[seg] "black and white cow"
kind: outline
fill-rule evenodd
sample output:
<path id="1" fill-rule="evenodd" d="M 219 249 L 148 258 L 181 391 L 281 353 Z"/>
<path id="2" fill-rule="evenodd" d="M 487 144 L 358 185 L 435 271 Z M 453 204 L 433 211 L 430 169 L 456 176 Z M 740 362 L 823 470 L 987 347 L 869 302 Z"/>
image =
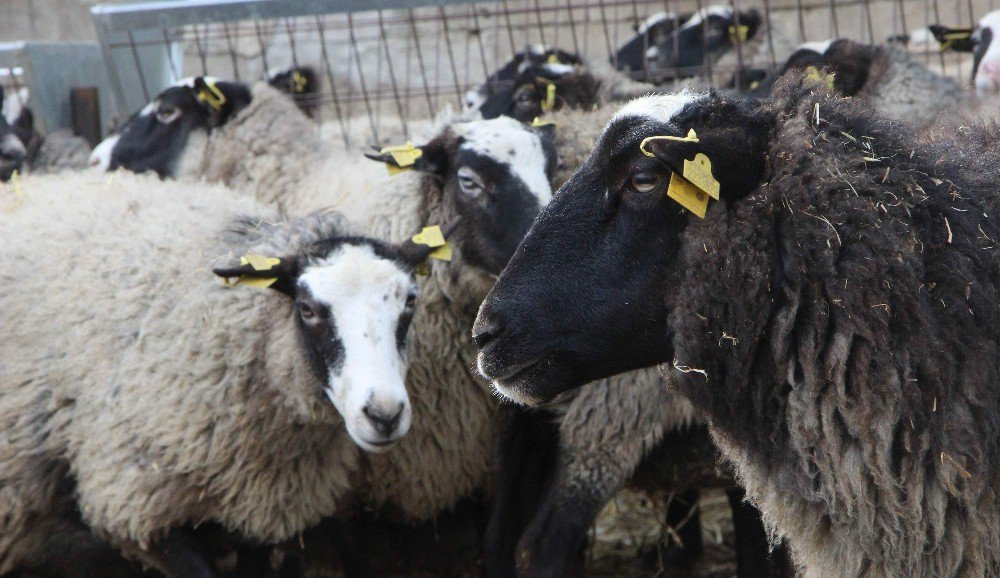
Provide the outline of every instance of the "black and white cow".
<path id="1" fill-rule="evenodd" d="M 737 44 L 753 37 L 762 24 L 760 12 L 754 9 L 736 11 L 730 6 L 715 5 L 704 8 L 693 14 L 679 16 L 668 13 L 660 13 L 650 17 L 637 28 L 637 35 L 619 49 L 611 60 L 616 69 L 627 72 L 633 79 L 656 83 L 694 76 L 701 73 L 707 60 L 717 58 Z"/>

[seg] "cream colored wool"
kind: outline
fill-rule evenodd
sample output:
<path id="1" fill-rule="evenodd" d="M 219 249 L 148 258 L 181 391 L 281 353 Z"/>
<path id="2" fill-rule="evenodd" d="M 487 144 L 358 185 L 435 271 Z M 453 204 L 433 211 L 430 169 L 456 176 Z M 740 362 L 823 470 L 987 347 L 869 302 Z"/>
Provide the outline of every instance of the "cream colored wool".
<path id="1" fill-rule="evenodd" d="M 40 147 L 29 168 L 29 172 L 36 174 L 50 173 L 65 170 L 80 170 L 88 168 L 91 147 L 84 139 L 73 135 L 71 131 L 64 129 L 51 132 L 45 136 Z"/>
<path id="2" fill-rule="evenodd" d="M 480 303 L 494 282 L 493 277 L 463 264 L 461 252 L 456 246 L 452 262 L 431 261 L 432 275 L 418 279 L 421 289 L 412 328 L 407 386 L 414 416 L 409 433 L 383 455 L 365 455 L 368 476 L 357 476 L 351 492 L 371 504 L 397 511 L 408 520 L 429 519 L 488 484 L 496 426 L 496 403 L 487 384 L 479 379 L 473 368 L 476 353 L 470 330 Z M 433 178 L 410 171 L 389 178 L 384 165 L 364 158 L 359 151 L 322 141 L 315 126 L 284 94 L 259 83 L 253 87 L 253 102 L 222 128 L 213 132 L 203 143 L 191 145 L 182 162 L 185 175 L 228 184 L 292 214 L 331 208 L 362 224 L 365 234 L 395 242 L 407 239 L 426 225 L 445 224 L 455 215 Z M 448 120 L 440 121 L 437 131 L 444 130 Z"/>
<path id="3" fill-rule="evenodd" d="M 288 539 L 333 512 L 348 489 L 360 452 L 348 435 L 339 414 L 324 396 L 298 345 L 291 300 L 277 292 L 225 287 L 209 268 L 248 252 L 281 256 L 316 240 L 347 232 L 341 218 L 327 213 L 278 224 L 274 211 L 219 188 L 121 173 L 110 175 L 60 175 L 25 177 L 17 199 L 9 188 L 0 189 L 0 287 L 0 323 L 6 336 L 0 344 L 0 553 L 0 574 L 28 559 L 40 536 L 32 530 L 70 506 L 55 488 L 67 469 L 77 479 L 77 502 L 85 522 L 126 551 L 144 547 L 176 526 L 212 521 L 265 543 Z M 253 217 L 233 223 L 243 213 Z"/>

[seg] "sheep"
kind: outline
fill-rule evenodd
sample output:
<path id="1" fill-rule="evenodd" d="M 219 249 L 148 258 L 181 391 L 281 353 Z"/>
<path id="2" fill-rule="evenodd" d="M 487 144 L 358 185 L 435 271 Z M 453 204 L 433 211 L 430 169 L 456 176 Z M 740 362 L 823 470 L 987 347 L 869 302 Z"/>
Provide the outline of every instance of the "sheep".
<path id="1" fill-rule="evenodd" d="M 0 114 L 0 182 L 7 182 L 16 171 L 21 171 L 28 152 L 14 128 L 4 114 Z M 6 102 L 3 96 L 3 87 L 0 85 L 0 103 Z"/>
<path id="2" fill-rule="evenodd" d="M 975 27 L 950 27 L 937 24 L 928 27 L 929 31 L 937 40 L 941 49 L 973 54 L 972 75 L 972 82 L 979 96 L 991 95 L 1000 91 L 1000 46 L 995 40 L 1000 34 L 1000 9 L 988 13 L 981 18 Z"/>
<path id="3" fill-rule="evenodd" d="M 802 44 L 780 69 L 753 91 L 754 96 L 766 95 L 777 78 L 791 70 L 802 70 L 810 67 L 830 73 L 833 87 L 845 96 L 863 98 L 869 101 L 872 106 L 890 118 L 911 123 L 921 128 L 930 127 L 944 118 L 956 114 L 967 115 L 978 106 L 975 98 L 964 91 L 953 79 L 933 72 L 915 60 L 903 49 L 889 45 L 865 45 L 844 39 Z"/>
<path id="4" fill-rule="evenodd" d="M 996 158 L 974 159 L 951 142 L 920 144 L 910 127 L 888 121 L 861 102 L 832 96 L 822 85 L 798 75 L 780 80 L 770 101 L 731 100 L 718 94 L 687 93 L 641 98 L 625 106 L 610 122 L 589 159 L 542 212 L 484 302 L 473 330 L 479 350 L 478 367 L 503 397 L 534 405 L 595 378 L 661 363 L 671 383 L 708 421 L 713 439 L 776 535 L 785 536 L 805 576 L 979 576 L 1000 573 L 1000 512 L 997 505 L 1000 416 L 1000 327 L 997 320 L 1000 264 Z M 701 154 L 711 159 L 711 178 L 702 178 L 683 164 Z"/>
<path id="5" fill-rule="evenodd" d="M 565 575 L 602 506 L 623 486 L 637 482 L 686 495 L 668 513 L 668 524 L 688 519 L 690 502 L 697 501 L 697 487 L 725 487 L 733 497 L 741 494 L 730 477 L 721 474 L 709 477 L 689 475 L 695 466 L 640 480 L 635 475 L 641 464 L 673 450 L 670 446 L 709 448 L 702 421 L 695 418 L 686 399 L 666 390 L 660 377 L 649 369 L 601 380 L 566 394 L 537 418 L 554 426 L 533 426 L 554 438 L 546 444 L 535 438 L 506 432 L 502 462 L 497 468 L 498 490 L 487 535 L 485 554 L 488 574 L 509 574 L 516 559 L 519 576 Z M 558 186 L 564 184 L 573 170 L 583 164 L 606 123 L 620 106 L 607 105 L 593 112 L 563 109 L 548 117 L 556 123 L 555 143 L 561 166 L 554 182 Z M 768 567 L 766 545 L 753 550 L 753 537 L 765 535 L 758 516 L 736 498 L 733 511 L 742 523 L 737 523 L 737 540 L 745 549 L 738 550 L 737 566 L 741 577 Z M 701 531 L 696 512 L 680 531 L 683 548 L 671 561 L 678 566 L 699 555 Z M 536 508 L 512 507 L 519 502 L 530 502 L 535 495 L 541 501 Z M 522 427 L 531 419 L 526 416 L 506 425 L 505 430 Z M 700 454 L 709 471 L 715 454 L 709 449 Z M 543 444 L 556 447 L 552 457 L 538 457 Z M 782 552 L 772 557 L 778 573 Z M 538 464 L 538 472 L 531 471 L 532 464 Z M 519 530 L 526 517 L 527 528 Z"/>
<path id="6" fill-rule="evenodd" d="M 288 99 L 265 85 L 240 90 L 234 83 L 210 80 L 231 102 L 247 94 L 246 104 L 226 122 L 207 132 L 194 130 L 175 147 L 154 141 L 136 146 L 127 142 L 133 129 L 127 126 L 115 145 L 114 137 L 94 151 L 110 160 L 105 166 L 174 167 L 173 176 L 196 176 L 255 193 L 259 200 L 282 211 L 304 212 L 330 206 L 362 224 L 366 234 L 395 241 L 406 238 L 422 227 L 461 216 L 465 222 L 454 238 L 452 263 L 433 262 L 430 276 L 421 280 L 422 294 L 413 330 L 417 336 L 410 361 L 407 385 L 415 415 L 410 433 L 387 456 L 367 457 L 372 483 L 357 491 L 367 503 L 397 511 L 407 521 L 426 520 L 455 504 L 458 500 L 488 486 L 497 408 L 487 385 L 468 373 L 475 352 L 468 331 L 480 302 L 537 213 L 551 197 L 550 181 L 556 162 L 550 127 L 532 128 L 505 117 L 486 121 L 444 123 L 432 140 L 416 148 L 421 154 L 404 173 L 388 178 L 384 164 L 358 165 L 356 152 L 327 149 L 321 141 L 308 137 L 307 126 L 313 126 Z M 194 108 L 197 78 L 164 92 L 148 109 L 151 118 L 138 121 L 135 126 L 156 123 L 155 114 L 178 115 L 171 123 L 180 123 L 187 114 L 174 111 L 182 96 Z M 155 155 L 168 148 L 175 157 L 150 162 L 134 156 L 131 164 L 124 161 L 129 150 L 153 150 Z M 387 163 L 395 163 L 390 153 L 372 155 Z M 159 122 L 154 130 L 168 130 Z"/>
<path id="7" fill-rule="evenodd" d="M 3 91 L 0 87 L 0 102 L 3 102 L 3 114 L 6 123 L 25 149 L 24 168 L 31 172 L 39 174 L 64 170 L 86 169 L 91 147 L 85 140 L 72 134 L 68 129 L 55 130 L 43 136 L 35 129 L 33 112 L 28 106 L 30 94 L 27 88 L 21 88 L 6 98 L 3 97 Z"/>
<path id="8" fill-rule="evenodd" d="M 328 211 L 280 221 L 273 210 L 215 187 L 117 174 L 109 187 L 102 175 L 24 178 L 20 200 L 0 215 L 6 235 L 0 280 L 4 284 L 2 323 L 9 335 L 0 346 L 0 413 L 7 442 L 0 458 L 0 574 L 34 564 L 41 532 L 76 506 L 85 524 L 126 553 L 171 576 L 215 575 L 204 560 L 184 547 L 183 527 L 212 521 L 251 540 L 268 543 L 289 539 L 333 512 L 346 497 L 362 461 L 358 446 L 370 452 L 386 451 L 408 430 L 412 410 L 403 385 L 408 338 L 418 290 L 412 270 L 432 249 L 411 243 L 395 245 L 356 235 L 343 217 Z M 226 287 L 214 275 L 263 285 L 267 290 Z M 232 264 L 243 254 L 250 264 Z"/>

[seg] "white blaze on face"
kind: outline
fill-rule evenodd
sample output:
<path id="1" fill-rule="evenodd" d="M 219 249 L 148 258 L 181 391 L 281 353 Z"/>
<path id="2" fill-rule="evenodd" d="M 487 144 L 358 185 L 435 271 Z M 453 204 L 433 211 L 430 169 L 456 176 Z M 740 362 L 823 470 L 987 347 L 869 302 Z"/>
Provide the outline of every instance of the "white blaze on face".
<path id="1" fill-rule="evenodd" d="M 798 47 L 799 50 L 809 50 L 821 55 L 825 55 L 830 46 L 834 41 L 834 39 L 823 41 L 801 43 Z"/>
<path id="2" fill-rule="evenodd" d="M 20 115 L 23 109 L 27 107 L 30 93 L 28 88 L 22 87 L 11 93 L 6 95 L 2 103 L 0 103 L 5 118 L 9 124 L 14 124 Z"/>
<path id="3" fill-rule="evenodd" d="M 299 286 L 307 289 L 314 299 L 328 308 L 337 339 L 343 345 L 343 357 L 328 368 L 328 380 L 325 392 L 344 419 L 348 432 L 357 444 L 367 451 L 380 451 L 407 432 L 411 422 L 411 409 L 404 382 L 406 368 L 404 353 L 397 348 L 396 333 L 408 296 L 416 293 L 416 286 L 410 275 L 394 262 L 378 257 L 369 245 L 343 245 L 327 258 L 309 265 L 299 279 Z M 397 427 L 388 435 L 379 432 L 368 415 L 392 416 L 401 411 Z"/>
<path id="4" fill-rule="evenodd" d="M 120 137 L 120 134 L 112 134 L 103 140 L 94 148 L 89 157 L 89 166 L 101 172 L 105 172 L 109 169 L 112 153 Z"/>
<path id="5" fill-rule="evenodd" d="M 986 47 L 975 74 L 974 82 L 977 92 L 983 92 L 994 93 L 1000 90 L 1000 11 L 995 11 L 987 14 L 979 22 L 979 29 L 990 29 L 991 35 L 990 44 Z M 977 47 L 977 50 L 982 50 L 982 47 Z"/>
<path id="6" fill-rule="evenodd" d="M 456 134 L 464 138 L 461 148 L 473 151 L 508 166 L 515 177 L 522 181 L 539 202 L 540 207 L 544 207 L 552 198 L 552 188 L 545 171 L 546 165 L 545 152 L 540 137 L 515 119 L 505 116 L 494 119 L 455 124 L 453 129 Z"/>
<path id="7" fill-rule="evenodd" d="M 609 125 L 619 119 L 630 116 L 639 116 L 662 122 L 669 122 L 674 116 L 688 105 L 701 99 L 704 95 L 699 93 L 684 90 L 676 94 L 653 95 L 642 97 L 631 101 L 618 111 L 610 121 Z"/>

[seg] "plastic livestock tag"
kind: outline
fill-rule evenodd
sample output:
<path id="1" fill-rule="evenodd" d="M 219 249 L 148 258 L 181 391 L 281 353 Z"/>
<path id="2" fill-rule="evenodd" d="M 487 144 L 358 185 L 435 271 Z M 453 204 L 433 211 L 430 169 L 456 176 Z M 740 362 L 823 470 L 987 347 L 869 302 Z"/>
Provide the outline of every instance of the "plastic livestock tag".
<path id="1" fill-rule="evenodd" d="M 199 102 L 204 102 L 217 111 L 221 110 L 222 106 L 226 103 L 226 98 L 225 96 L 212 81 L 205 80 L 205 88 L 202 89 L 197 93 L 196 98 Z"/>
<path id="2" fill-rule="evenodd" d="M 643 139 L 640 144 L 640 150 L 645 156 L 654 157 L 656 155 L 645 149 L 647 144 L 648 143 L 655 140 L 665 140 L 681 142 L 691 142 L 698 143 L 699 140 L 694 129 L 690 129 L 685 137 L 681 137 L 669 135 L 654 136 Z"/>
<path id="3" fill-rule="evenodd" d="M 239 276 L 237 283 L 239 284 L 261 289 L 267 288 L 274 284 L 277 280 L 276 278 L 254 278 L 246 276 Z"/>
<path id="4" fill-rule="evenodd" d="M 308 85 L 308 79 L 298 70 L 294 70 L 292 73 L 293 93 L 300 94 L 304 92 Z"/>
<path id="5" fill-rule="evenodd" d="M 671 178 L 667 193 L 669 197 L 673 199 L 700 218 L 704 219 L 706 213 L 708 201 L 708 195 L 676 173 L 671 173 Z"/>
<path id="6" fill-rule="evenodd" d="M 386 147 L 380 150 L 380 154 L 389 154 L 393 160 L 395 164 L 390 163 L 386 163 L 387 168 L 390 175 L 394 175 L 405 170 L 409 170 L 416 161 L 423 155 L 423 151 L 415 146 L 408 140 L 405 145 L 398 145 Z"/>
<path id="7" fill-rule="evenodd" d="M 450 244 L 446 244 L 436 249 L 428 255 L 429 257 L 435 259 L 445 261 L 452 261 L 452 250 Z"/>
<path id="8" fill-rule="evenodd" d="M 556 87 L 555 83 L 545 81 L 547 82 L 546 91 L 546 95 L 544 99 L 541 103 L 542 110 L 546 112 L 550 112 L 555 109 L 556 97 Z"/>
<path id="9" fill-rule="evenodd" d="M 550 54 L 547 60 L 548 65 L 549 64 L 561 64 L 561 63 L 558 57 L 555 53 L 551 54 Z"/>
<path id="10" fill-rule="evenodd" d="M 241 265 L 250 265 L 255 271 L 266 271 L 270 270 L 275 266 L 282 262 L 279 258 L 270 257 L 254 254 L 247 254 L 241 258 Z"/>
<path id="11" fill-rule="evenodd" d="M 534 127 L 538 127 L 549 126 L 557 127 L 557 123 L 550 121 L 542 121 L 539 117 L 535 117 L 530 126 Z"/>
<path id="12" fill-rule="evenodd" d="M 835 75 L 832 73 L 823 72 L 814 66 L 809 66 L 805 69 L 807 73 L 805 79 L 810 80 L 822 85 L 831 90 L 834 90 Z"/>
<path id="13" fill-rule="evenodd" d="M 720 184 L 712 175 L 711 164 L 710 160 L 704 153 L 697 153 L 693 160 L 684 160 L 683 178 L 706 193 L 714 199 L 719 200 Z"/>
<path id="14" fill-rule="evenodd" d="M 747 40 L 749 31 L 749 27 L 746 25 L 740 25 L 738 26 L 730 26 L 728 31 L 731 38 L 738 41 L 740 43 L 745 43 Z"/>
<path id="15" fill-rule="evenodd" d="M 420 233 L 413 235 L 412 240 L 415 244 L 425 245 L 432 248 L 441 247 L 447 243 L 439 226 L 435 225 L 436 226 L 424 227 Z"/>

